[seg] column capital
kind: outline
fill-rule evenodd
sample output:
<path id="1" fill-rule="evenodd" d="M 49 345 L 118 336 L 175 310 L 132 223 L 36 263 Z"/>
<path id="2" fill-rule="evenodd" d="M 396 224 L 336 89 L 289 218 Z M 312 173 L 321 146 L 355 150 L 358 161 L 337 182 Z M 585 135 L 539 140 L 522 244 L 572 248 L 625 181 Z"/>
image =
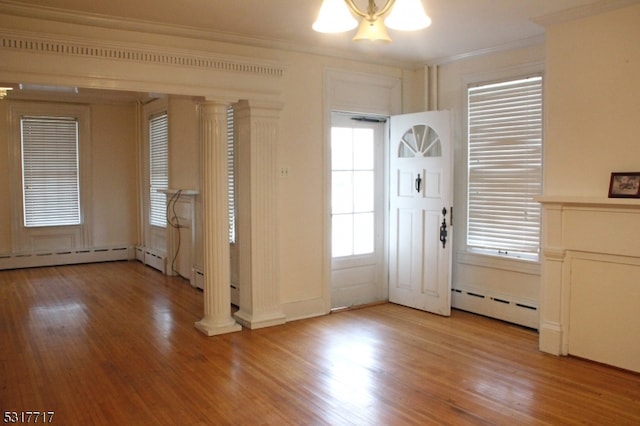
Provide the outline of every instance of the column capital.
<path id="1" fill-rule="evenodd" d="M 274 101 L 256 100 L 242 100 L 232 105 L 237 115 L 245 116 L 247 115 L 253 118 L 270 118 L 277 119 L 281 110 L 283 109 L 283 103 Z"/>

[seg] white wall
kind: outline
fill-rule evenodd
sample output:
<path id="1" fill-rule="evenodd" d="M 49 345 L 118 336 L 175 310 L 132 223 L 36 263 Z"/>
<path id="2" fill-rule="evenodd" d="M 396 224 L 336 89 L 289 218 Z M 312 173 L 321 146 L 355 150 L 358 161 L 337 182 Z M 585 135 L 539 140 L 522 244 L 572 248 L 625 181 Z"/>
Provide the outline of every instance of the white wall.
<path id="1" fill-rule="evenodd" d="M 640 171 L 640 78 L 640 4 L 584 19 L 549 26 L 547 33 L 547 61 L 546 144 L 545 148 L 544 195 L 607 196 L 610 173 L 617 171 Z"/>
<path id="2" fill-rule="evenodd" d="M 640 314 L 639 284 L 640 280 L 640 221 L 640 200 L 607 199 L 611 171 L 640 171 L 640 95 L 640 4 L 620 9 L 571 21 L 550 23 L 547 32 L 547 85 L 544 190 L 545 214 L 542 287 L 543 307 L 541 314 L 540 349 L 555 354 L 572 354 L 640 372 Z"/>
<path id="3" fill-rule="evenodd" d="M 136 138 L 136 121 L 135 104 L 117 105 L 106 105 L 94 104 L 91 109 L 92 121 L 92 169 L 94 187 L 93 192 L 93 242 L 96 247 L 107 247 L 135 242 L 137 234 L 137 159 L 135 154 Z"/>

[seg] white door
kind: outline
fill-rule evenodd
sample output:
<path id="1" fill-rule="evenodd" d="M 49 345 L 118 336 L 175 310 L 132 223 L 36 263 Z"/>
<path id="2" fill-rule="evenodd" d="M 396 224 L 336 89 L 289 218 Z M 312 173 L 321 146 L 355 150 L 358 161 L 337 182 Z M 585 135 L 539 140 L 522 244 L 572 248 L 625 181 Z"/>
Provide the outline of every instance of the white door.
<path id="1" fill-rule="evenodd" d="M 451 226 L 453 193 L 452 153 L 449 112 L 445 111 L 435 111 L 391 117 L 390 128 L 389 170 L 390 178 L 389 199 L 390 203 L 389 222 L 389 298 L 391 302 L 447 316 L 450 315 L 452 232 Z"/>
<path id="2" fill-rule="evenodd" d="M 364 304 L 386 299 L 387 280 L 385 279 L 384 250 L 384 190 L 380 189 L 384 187 L 384 120 L 354 120 L 355 116 L 334 113 L 332 117 L 331 140 L 331 215 L 332 237 L 332 308 Z"/>

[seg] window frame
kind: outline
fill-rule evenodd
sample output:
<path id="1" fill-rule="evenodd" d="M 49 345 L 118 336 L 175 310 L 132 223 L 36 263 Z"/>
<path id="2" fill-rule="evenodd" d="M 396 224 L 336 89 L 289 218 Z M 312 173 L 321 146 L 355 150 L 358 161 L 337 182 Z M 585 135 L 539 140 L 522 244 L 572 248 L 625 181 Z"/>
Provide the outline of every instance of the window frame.
<path id="1" fill-rule="evenodd" d="M 12 253 L 35 253 L 45 251 L 69 249 L 81 249 L 91 246 L 91 232 L 93 212 L 92 198 L 91 147 L 91 118 L 90 107 L 86 105 L 57 102 L 12 101 L 9 107 L 9 142 L 12 161 L 9 166 L 10 182 L 12 245 Z M 74 117 L 78 123 L 78 168 L 80 211 L 80 223 L 75 225 L 66 225 L 31 227 L 26 227 L 24 223 L 23 185 L 22 174 L 22 153 L 21 120 L 23 116 L 38 117 Z"/>
<path id="2" fill-rule="evenodd" d="M 167 229 L 166 198 L 166 193 L 157 191 L 166 191 L 169 187 L 169 116 L 166 110 L 161 112 L 149 115 L 147 122 L 149 139 L 148 166 L 149 193 L 148 202 L 148 220 L 150 226 Z M 154 164 L 154 159 L 158 155 L 154 155 L 154 143 L 152 125 L 159 119 L 164 119 L 164 127 L 166 131 L 164 141 L 165 145 L 162 149 L 164 156 L 164 181 L 165 185 L 155 185 L 156 189 L 154 192 L 154 169 L 160 165 Z M 154 215 L 154 205 L 158 210 Z"/>
<path id="3" fill-rule="evenodd" d="M 32 228 L 54 226 L 69 226 L 80 225 L 82 220 L 80 190 L 79 123 L 76 117 L 24 115 L 20 117 L 21 135 L 21 165 L 23 213 L 23 225 L 27 228 Z M 63 205 L 62 215 L 47 208 L 51 203 L 50 198 L 58 194 L 58 200 L 66 201 L 54 203 L 58 206 Z M 63 157 L 64 170 L 52 166 L 52 162 L 59 163 L 60 148 L 65 150 Z M 42 182 L 58 181 L 55 191 L 48 184 L 43 187 Z M 49 212 L 48 216 L 54 219 L 44 218 L 43 210 Z M 29 184 L 33 184 L 34 190 L 26 190 Z M 44 147 L 50 143 L 55 144 L 54 148 Z M 57 190 L 64 189 L 62 193 Z"/>
<path id="4" fill-rule="evenodd" d="M 532 63 L 524 66 L 464 77 L 462 95 L 463 95 L 464 129 L 463 171 L 464 193 L 464 234 L 461 244 L 462 249 L 458 251 L 458 260 L 462 263 L 486 266 L 494 266 L 500 269 L 529 272 L 531 271 L 527 264 L 539 265 L 540 259 L 540 247 L 537 253 L 500 252 L 496 249 L 485 249 L 468 245 L 469 208 L 469 105 L 468 96 L 470 87 L 482 85 L 522 79 L 532 77 L 542 77 L 542 123 L 541 127 L 542 147 L 540 157 L 541 164 L 540 179 L 540 188 L 542 188 L 543 179 L 544 139 L 544 106 L 545 98 L 544 94 L 545 88 L 544 63 Z M 538 231 L 540 233 L 541 222 Z"/>

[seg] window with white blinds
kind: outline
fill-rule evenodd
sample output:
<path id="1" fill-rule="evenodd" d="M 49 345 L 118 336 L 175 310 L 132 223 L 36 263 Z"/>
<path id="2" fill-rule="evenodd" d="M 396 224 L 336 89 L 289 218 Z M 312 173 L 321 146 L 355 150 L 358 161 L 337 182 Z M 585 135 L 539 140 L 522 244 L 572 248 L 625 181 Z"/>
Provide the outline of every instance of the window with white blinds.
<path id="1" fill-rule="evenodd" d="M 537 76 L 468 87 L 468 207 L 467 248 L 495 254 L 536 259 L 539 253 L 540 239 L 540 205 L 532 199 L 541 193 L 542 171 L 542 76 Z"/>
<path id="2" fill-rule="evenodd" d="M 149 119 L 150 171 L 150 224 L 155 226 L 166 227 L 167 223 L 166 216 L 166 194 L 159 191 L 168 189 L 168 118 L 166 113 L 153 116 Z"/>
<path id="3" fill-rule="evenodd" d="M 235 137 L 234 126 L 234 110 L 232 106 L 227 107 L 227 156 L 228 178 L 227 186 L 228 196 L 229 234 L 229 243 L 235 243 L 236 238 L 235 209 L 235 164 L 234 141 Z"/>
<path id="4" fill-rule="evenodd" d="M 78 122 L 76 118 L 35 116 L 22 116 L 21 121 L 21 141 L 23 197 L 24 227 L 35 227 L 77 225 L 81 223 L 79 179 L 78 136 Z"/>

